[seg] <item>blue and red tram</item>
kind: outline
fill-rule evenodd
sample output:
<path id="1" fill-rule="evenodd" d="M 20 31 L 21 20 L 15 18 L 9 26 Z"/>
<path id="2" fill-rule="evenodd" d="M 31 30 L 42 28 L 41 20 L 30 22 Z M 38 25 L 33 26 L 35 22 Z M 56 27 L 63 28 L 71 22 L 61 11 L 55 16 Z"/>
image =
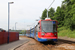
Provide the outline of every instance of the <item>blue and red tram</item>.
<path id="1" fill-rule="evenodd" d="M 29 37 L 30 37 L 30 30 L 26 30 L 26 36 Z"/>
<path id="2" fill-rule="evenodd" d="M 31 32 L 27 33 L 26 31 L 26 34 L 30 35 L 28 36 L 34 38 L 38 41 L 40 42 L 51 41 L 57 41 L 57 36 L 58 38 L 57 33 L 57 23 L 59 23 L 55 20 L 47 19 L 43 20 L 40 20 L 37 25 L 33 28 L 29 30 Z"/>

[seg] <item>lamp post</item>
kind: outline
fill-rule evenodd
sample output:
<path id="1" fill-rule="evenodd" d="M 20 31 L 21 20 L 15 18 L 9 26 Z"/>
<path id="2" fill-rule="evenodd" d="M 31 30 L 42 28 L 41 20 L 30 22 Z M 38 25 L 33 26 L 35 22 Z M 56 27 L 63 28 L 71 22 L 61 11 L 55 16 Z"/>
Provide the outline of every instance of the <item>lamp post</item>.
<path id="1" fill-rule="evenodd" d="M 24 31 L 24 37 L 26 33 L 26 31 Z M 25 22 L 24 23 L 25 24 Z M 25 26 L 25 25 L 24 25 Z M 26 30 L 26 29 L 25 29 Z"/>
<path id="2" fill-rule="evenodd" d="M 15 30 L 16 32 L 16 27 L 17 21 L 15 24 Z"/>
<path id="3" fill-rule="evenodd" d="M 10 4 L 13 4 L 15 2 L 8 2 L 8 39 L 7 43 L 9 43 L 9 24 L 10 12 Z"/>

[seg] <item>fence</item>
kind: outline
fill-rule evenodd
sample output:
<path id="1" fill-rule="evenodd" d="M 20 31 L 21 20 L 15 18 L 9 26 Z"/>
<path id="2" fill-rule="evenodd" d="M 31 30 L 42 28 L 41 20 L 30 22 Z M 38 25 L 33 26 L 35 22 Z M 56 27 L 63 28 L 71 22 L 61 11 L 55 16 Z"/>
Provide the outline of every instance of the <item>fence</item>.
<path id="1" fill-rule="evenodd" d="M 0 32 L 0 44 L 2 44 L 7 43 L 8 39 L 8 32 Z M 9 32 L 9 42 L 10 42 L 14 41 L 19 40 L 19 33 L 17 32 Z"/>

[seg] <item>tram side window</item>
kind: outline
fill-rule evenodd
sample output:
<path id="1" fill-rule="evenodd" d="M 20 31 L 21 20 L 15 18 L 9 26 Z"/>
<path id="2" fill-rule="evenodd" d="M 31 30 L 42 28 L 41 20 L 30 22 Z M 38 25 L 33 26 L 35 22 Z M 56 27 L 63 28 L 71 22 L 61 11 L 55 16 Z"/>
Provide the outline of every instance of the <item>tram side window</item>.
<path id="1" fill-rule="evenodd" d="M 36 35 L 37 30 L 35 26 L 35 30 L 34 32 Z"/>
<path id="2" fill-rule="evenodd" d="M 26 34 L 30 34 L 30 30 L 25 31 L 28 33 Z"/>
<path id="3" fill-rule="evenodd" d="M 38 24 L 36 30 L 37 28 L 37 32 L 40 32 L 40 26 Z"/>
<path id="4" fill-rule="evenodd" d="M 57 32 L 57 28 L 56 30 L 57 27 L 56 24 L 53 24 L 53 32 Z"/>
<path id="5" fill-rule="evenodd" d="M 32 29 L 31 32 L 32 34 Z"/>
<path id="6" fill-rule="evenodd" d="M 31 33 L 33 33 L 33 29 L 32 28 Z"/>

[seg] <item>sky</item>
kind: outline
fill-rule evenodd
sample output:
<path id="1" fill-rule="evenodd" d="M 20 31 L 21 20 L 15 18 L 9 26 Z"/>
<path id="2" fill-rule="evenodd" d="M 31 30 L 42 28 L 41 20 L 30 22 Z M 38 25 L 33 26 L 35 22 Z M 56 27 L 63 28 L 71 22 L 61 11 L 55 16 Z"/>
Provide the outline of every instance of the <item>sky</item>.
<path id="1" fill-rule="evenodd" d="M 0 0 L 0 28 L 5 29 L 5 30 L 8 30 L 8 2 L 15 2 L 13 4 L 10 4 L 10 18 L 9 18 L 10 20 L 9 21 L 10 24 L 9 24 L 9 27 L 10 29 L 14 29 L 15 30 L 15 23 L 16 23 L 16 28 L 17 30 L 25 30 L 25 29 L 30 29 L 30 27 L 34 27 L 37 24 L 38 21 L 36 21 L 38 19 L 39 21 L 40 17 L 41 17 L 42 13 L 44 11 L 45 8 L 48 9 L 48 6 L 49 8 L 53 7 L 56 10 L 58 6 L 61 6 L 63 0 L 55 0 L 55 2 L 51 5 L 51 7 L 49 7 L 50 4 L 53 2 L 53 0 Z M 16 22 L 17 22 L 17 23 Z"/>

